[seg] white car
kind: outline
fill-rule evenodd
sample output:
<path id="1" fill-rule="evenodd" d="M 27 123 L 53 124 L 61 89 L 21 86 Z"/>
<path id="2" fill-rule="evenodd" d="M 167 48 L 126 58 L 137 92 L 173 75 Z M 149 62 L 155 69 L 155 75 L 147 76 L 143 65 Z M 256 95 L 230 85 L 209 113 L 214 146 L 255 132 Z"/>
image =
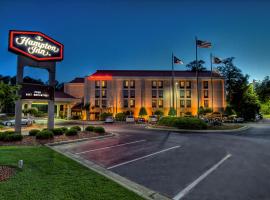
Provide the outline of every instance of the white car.
<path id="1" fill-rule="evenodd" d="M 105 123 L 113 123 L 114 121 L 113 117 L 111 116 L 110 116 L 105 119 Z"/>
<path id="2" fill-rule="evenodd" d="M 135 123 L 135 119 L 134 116 L 127 116 L 126 118 L 126 122 L 129 123 Z"/>
<path id="3" fill-rule="evenodd" d="M 149 123 L 156 123 L 158 121 L 158 117 L 155 115 L 149 116 L 149 120 L 148 118 Z"/>
<path id="4" fill-rule="evenodd" d="M 22 118 L 21 121 L 21 125 L 30 125 L 34 123 L 34 120 L 29 118 L 25 119 L 26 118 Z M 3 125 L 7 126 L 11 126 L 15 125 L 15 119 L 11 119 L 13 120 L 4 121 L 3 124 Z"/>

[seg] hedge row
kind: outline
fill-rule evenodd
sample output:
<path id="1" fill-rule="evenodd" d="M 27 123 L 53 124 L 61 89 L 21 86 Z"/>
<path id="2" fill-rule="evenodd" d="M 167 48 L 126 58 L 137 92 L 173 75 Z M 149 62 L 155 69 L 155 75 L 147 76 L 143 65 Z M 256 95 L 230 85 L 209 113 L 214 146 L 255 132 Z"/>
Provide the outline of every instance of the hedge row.
<path id="1" fill-rule="evenodd" d="M 98 133 L 103 134 L 101 133 L 105 133 L 105 129 L 102 127 L 87 126 L 85 129 L 87 131 Z"/>
<path id="2" fill-rule="evenodd" d="M 194 129 L 192 130 L 199 129 L 205 129 L 207 128 L 207 124 L 203 121 L 200 119 L 192 117 L 163 117 L 158 121 L 158 125 L 173 127 L 175 127 L 181 129 Z"/>
<path id="3" fill-rule="evenodd" d="M 1 132 L 0 135 L 0 141 L 10 142 L 11 141 L 20 141 L 24 138 L 23 137 L 21 134 L 17 133 L 16 133 L 13 131 L 4 131 L 6 132 Z"/>

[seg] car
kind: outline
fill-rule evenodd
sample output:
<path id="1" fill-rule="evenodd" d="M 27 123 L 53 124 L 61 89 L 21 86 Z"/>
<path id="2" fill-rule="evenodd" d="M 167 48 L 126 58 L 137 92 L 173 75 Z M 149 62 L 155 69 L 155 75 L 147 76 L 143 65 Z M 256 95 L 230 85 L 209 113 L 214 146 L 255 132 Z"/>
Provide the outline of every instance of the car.
<path id="1" fill-rule="evenodd" d="M 21 121 L 21 125 L 32 125 L 35 121 L 33 119 L 29 118 L 22 118 Z M 8 120 L 3 122 L 2 121 L 3 125 L 7 126 L 11 126 L 15 125 L 15 119 L 11 119 L 13 120 Z"/>
<path id="2" fill-rule="evenodd" d="M 135 120 L 134 116 L 131 115 L 126 117 L 126 122 L 129 123 L 134 123 L 135 121 Z"/>
<path id="3" fill-rule="evenodd" d="M 114 118 L 112 116 L 108 116 L 105 120 L 105 123 L 113 123 L 114 122 Z"/>
<path id="4" fill-rule="evenodd" d="M 159 118 L 155 115 L 151 115 L 153 116 L 149 116 L 149 123 L 157 123 L 158 119 Z"/>
<path id="5" fill-rule="evenodd" d="M 243 123 L 244 122 L 244 118 L 240 117 L 237 117 L 234 119 L 234 123 Z"/>

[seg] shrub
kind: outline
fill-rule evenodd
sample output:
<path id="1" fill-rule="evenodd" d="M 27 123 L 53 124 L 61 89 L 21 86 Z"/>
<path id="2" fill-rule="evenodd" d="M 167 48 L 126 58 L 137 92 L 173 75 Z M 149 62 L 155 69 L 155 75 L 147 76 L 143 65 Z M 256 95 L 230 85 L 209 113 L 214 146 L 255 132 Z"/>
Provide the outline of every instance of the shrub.
<path id="1" fill-rule="evenodd" d="M 78 126 L 74 126 L 69 129 L 73 129 L 77 130 L 77 132 L 81 131 L 81 128 Z"/>
<path id="2" fill-rule="evenodd" d="M 40 130 L 36 129 L 33 129 L 29 131 L 29 135 L 32 136 L 36 136 L 38 132 L 39 134 Z"/>
<path id="3" fill-rule="evenodd" d="M 139 116 L 143 117 L 143 116 L 147 115 L 147 112 L 145 107 L 141 107 L 139 112 Z"/>
<path id="4" fill-rule="evenodd" d="M 105 133 L 105 129 L 102 127 L 96 127 L 92 130 L 96 133 Z"/>
<path id="5" fill-rule="evenodd" d="M 106 118 L 113 115 L 111 114 L 113 113 L 105 112 L 103 113 L 101 113 L 100 116 L 100 120 L 105 121 Z"/>
<path id="6" fill-rule="evenodd" d="M 68 136 L 73 136 L 78 134 L 78 130 L 73 128 L 70 128 L 70 129 L 66 131 L 65 135 Z"/>
<path id="7" fill-rule="evenodd" d="M 3 141 L 5 137 L 7 134 L 5 132 L 1 132 L 0 135 L 0 141 Z"/>
<path id="8" fill-rule="evenodd" d="M 48 130 L 44 130 L 40 131 L 40 132 L 36 134 L 36 138 L 39 139 L 49 139 L 54 137 L 52 136 L 54 136 L 52 131 Z"/>
<path id="9" fill-rule="evenodd" d="M 201 119 L 190 117 L 163 117 L 163 118 L 159 120 L 158 124 L 160 125 L 174 127 L 181 129 L 205 129 L 207 128 L 207 124 L 203 121 Z"/>
<path id="10" fill-rule="evenodd" d="M 91 131 L 92 132 L 93 131 L 95 127 L 93 126 L 88 126 L 84 129 L 87 131 Z"/>
<path id="11" fill-rule="evenodd" d="M 54 135 L 63 135 L 65 131 L 61 128 L 54 128 L 52 131 Z"/>
<path id="12" fill-rule="evenodd" d="M 61 128 L 64 134 L 68 129 L 67 127 L 61 127 Z"/>
<path id="13" fill-rule="evenodd" d="M 156 115 L 160 117 L 162 117 L 164 114 L 165 113 L 161 110 L 156 110 L 154 113 L 154 115 Z"/>
<path id="14" fill-rule="evenodd" d="M 126 114 L 122 112 L 121 113 L 117 113 L 115 116 L 116 121 L 125 121 L 126 119 Z"/>
<path id="15" fill-rule="evenodd" d="M 171 107 L 168 113 L 169 116 L 176 116 L 176 110 L 175 109 Z"/>
<path id="16" fill-rule="evenodd" d="M 4 128 L 6 126 L 0 125 L 0 130 Z"/>
<path id="17" fill-rule="evenodd" d="M 17 133 L 13 133 L 11 134 L 6 134 L 6 135 L 3 140 L 4 141 L 9 141 L 7 142 L 14 141 L 20 141 L 24 138 L 23 137 L 21 134 Z"/>

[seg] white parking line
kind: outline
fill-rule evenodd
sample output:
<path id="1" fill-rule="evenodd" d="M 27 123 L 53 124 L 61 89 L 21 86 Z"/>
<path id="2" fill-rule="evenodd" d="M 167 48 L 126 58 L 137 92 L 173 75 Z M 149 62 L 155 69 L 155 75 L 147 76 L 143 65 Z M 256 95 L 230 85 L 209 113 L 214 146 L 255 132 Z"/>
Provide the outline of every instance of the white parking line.
<path id="1" fill-rule="evenodd" d="M 175 146 L 170 148 L 164 149 L 162 150 L 148 155 L 141 157 L 128 161 L 118 164 L 112 166 L 107 168 L 107 169 L 111 169 L 124 165 L 140 160 L 151 156 L 155 156 L 154 155 L 162 153 L 176 148 L 178 148 L 181 146 Z"/>
<path id="2" fill-rule="evenodd" d="M 92 152 L 100 150 L 108 149 L 117 147 L 122 146 L 123 146 L 136 143 L 143 142 L 147 140 L 137 140 L 139 141 L 135 141 L 127 143 L 126 143 L 115 145 L 104 147 L 90 150 L 76 153 L 77 154 L 82 154 L 90 152 Z"/>
<path id="3" fill-rule="evenodd" d="M 204 173 L 194 181 L 181 191 L 172 199 L 175 200 L 179 200 L 181 199 L 187 194 L 197 185 L 210 174 L 215 170 L 224 162 L 229 158 L 231 157 L 231 154 L 227 154 L 225 157 L 213 166 Z"/>

